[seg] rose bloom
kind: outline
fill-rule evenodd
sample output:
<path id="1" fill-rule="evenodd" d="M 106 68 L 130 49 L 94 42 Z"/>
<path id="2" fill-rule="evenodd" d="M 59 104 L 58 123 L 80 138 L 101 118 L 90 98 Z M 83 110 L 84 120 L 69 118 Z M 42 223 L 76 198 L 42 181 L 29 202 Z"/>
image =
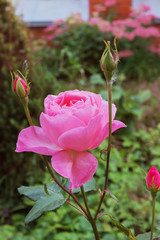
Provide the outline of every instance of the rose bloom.
<path id="1" fill-rule="evenodd" d="M 152 166 L 154 167 L 151 167 L 147 175 L 146 182 L 149 190 L 151 191 L 153 184 L 154 183 L 156 189 L 158 190 L 160 187 L 160 175 L 157 169 L 155 168 L 157 167 Z"/>
<path id="2" fill-rule="evenodd" d="M 92 178 L 96 170 L 98 163 L 96 158 L 86 150 L 90 150 L 98 147 L 109 134 L 109 125 L 108 102 L 103 100 L 101 96 L 90 92 L 74 90 L 60 93 L 58 96 L 48 95 L 44 102 L 44 113 L 42 112 L 40 116 L 40 123 L 41 127 L 33 126 L 23 129 L 20 133 L 18 138 L 16 152 L 30 151 L 45 155 L 52 155 L 51 163 L 56 172 L 65 177 L 70 179 L 70 189 L 77 188 L 81 186 Z M 112 103 L 112 132 L 126 125 L 121 122 L 114 119 L 117 108 Z"/>

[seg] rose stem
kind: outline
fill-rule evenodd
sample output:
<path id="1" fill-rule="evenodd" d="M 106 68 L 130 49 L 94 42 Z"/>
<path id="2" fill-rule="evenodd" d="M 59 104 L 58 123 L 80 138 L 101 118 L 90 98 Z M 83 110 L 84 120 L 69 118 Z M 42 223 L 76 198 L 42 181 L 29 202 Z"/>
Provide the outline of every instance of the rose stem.
<path id="1" fill-rule="evenodd" d="M 86 216 L 81 209 L 77 207 L 72 203 L 68 200 L 66 200 L 67 203 L 72 206 L 76 209 L 82 214 L 83 214 L 84 217 L 86 217 Z"/>
<path id="2" fill-rule="evenodd" d="M 110 79 L 108 79 L 108 77 L 106 73 L 104 73 L 105 75 L 106 80 L 107 84 L 108 96 L 108 103 L 109 119 L 109 130 L 108 143 L 107 156 L 106 171 L 105 178 L 105 182 L 104 191 L 99 203 L 95 216 L 94 220 L 95 219 L 96 220 L 102 204 L 103 200 L 105 196 L 108 185 L 109 166 L 110 156 L 111 148 L 111 144 L 112 128 L 112 84 Z"/>
<path id="3" fill-rule="evenodd" d="M 25 112 L 27 118 L 30 126 L 33 126 L 33 122 L 29 111 L 28 104 L 28 96 L 26 100 L 27 101 L 22 101 L 22 102 Z"/>
<path id="4" fill-rule="evenodd" d="M 88 214 L 87 212 L 78 200 L 73 193 L 72 193 L 67 189 L 58 181 L 54 175 L 54 174 L 45 156 L 43 155 L 42 155 L 47 168 L 52 177 L 57 184 L 66 192 L 70 195 L 79 206 L 82 210 L 84 214 L 87 218 L 88 220 L 89 218 Z M 24 107 L 25 113 L 27 117 L 29 124 L 29 125 L 33 126 L 33 122 L 29 111 L 28 105 L 28 101 L 24 101 L 26 102 L 22 102 Z M 74 206 L 73 203 L 72 206 Z"/>
<path id="5" fill-rule="evenodd" d="M 154 225 L 155 217 L 155 208 L 156 196 L 152 195 L 152 219 L 151 232 L 150 240 L 154 239 L 153 238 Z"/>
<path id="6" fill-rule="evenodd" d="M 87 198 L 85 193 L 84 188 L 85 187 L 81 186 L 81 191 L 84 201 L 88 214 L 89 221 L 92 226 L 92 227 L 95 237 L 96 240 L 100 240 L 99 234 L 97 229 L 96 222 L 93 218 L 90 212 L 89 206 L 88 205 Z"/>

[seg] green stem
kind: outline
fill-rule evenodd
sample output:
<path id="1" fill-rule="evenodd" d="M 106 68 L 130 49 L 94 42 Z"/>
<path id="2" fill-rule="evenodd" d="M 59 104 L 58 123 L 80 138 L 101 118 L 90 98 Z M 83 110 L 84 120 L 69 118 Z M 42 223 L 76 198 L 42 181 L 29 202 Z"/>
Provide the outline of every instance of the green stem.
<path id="1" fill-rule="evenodd" d="M 85 193 L 84 188 L 85 187 L 81 186 L 81 190 L 85 205 L 87 210 L 88 216 L 88 220 L 90 223 L 92 227 L 94 234 L 96 240 L 100 240 L 99 234 L 97 228 L 96 224 L 96 220 L 94 220 L 90 212 L 89 206 L 88 205 L 87 198 Z"/>
<path id="2" fill-rule="evenodd" d="M 81 190 L 84 201 L 87 211 L 89 217 L 92 218 L 92 216 L 90 212 L 90 211 L 87 200 L 86 195 L 84 189 L 83 185 L 82 187 L 81 185 Z"/>
<path id="3" fill-rule="evenodd" d="M 28 98 L 27 100 L 22 102 L 25 112 L 26 115 L 30 126 L 33 126 L 33 122 L 29 111 L 28 104 Z"/>
<path id="4" fill-rule="evenodd" d="M 155 208 L 156 196 L 152 196 L 152 219 L 151 232 L 150 240 L 153 240 L 154 224 L 155 218 Z"/>
<path id="5" fill-rule="evenodd" d="M 96 222 L 93 218 L 92 221 L 90 221 L 93 231 L 95 238 L 95 240 L 100 240 L 99 234 L 97 229 Z"/>
<path id="6" fill-rule="evenodd" d="M 76 206 L 68 200 L 66 200 L 67 203 L 76 209 L 86 218 L 86 216 L 81 209 Z"/>
<path id="7" fill-rule="evenodd" d="M 103 189 L 107 190 L 108 183 L 109 169 L 110 154 L 111 150 L 111 146 L 112 130 L 112 86 L 110 81 L 107 81 L 108 95 L 108 101 L 109 117 L 109 133 L 108 142 L 107 157 L 106 175 L 105 182 L 105 188 Z"/>
<path id="8" fill-rule="evenodd" d="M 109 168 L 110 157 L 111 147 L 112 128 L 112 85 L 110 79 L 108 79 L 108 77 L 105 73 L 105 77 L 107 82 L 108 98 L 108 104 L 109 120 L 109 132 L 108 141 L 107 158 L 106 166 L 105 181 L 104 190 L 103 195 L 102 195 L 96 212 L 95 217 L 94 219 L 96 220 L 102 204 L 103 200 L 105 196 L 108 185 Z"/>

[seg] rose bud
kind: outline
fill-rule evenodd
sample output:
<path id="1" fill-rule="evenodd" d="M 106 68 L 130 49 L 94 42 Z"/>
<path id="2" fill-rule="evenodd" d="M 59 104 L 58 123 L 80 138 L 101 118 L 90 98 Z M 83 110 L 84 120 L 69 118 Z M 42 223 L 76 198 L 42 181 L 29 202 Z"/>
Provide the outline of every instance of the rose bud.
<path id="1" fill-rule="evenodd" d="M 106 46 L 106 47 L 102 55 L 100 62 L 101 68 L 103 72 L 110 74 L 112 74 L 113 70 L 115 70 L 117 65 L 117 61 L 116 57 L 113 56 L 111 52 L 110 42 L 105 42 Z"/>
<path id="2" fill-rule="evenodd" d="M 157 169 L 155 168 L 157 167 L 152 166 L 154 167 L 151 167 L 147 175 L 146 180 L 147 187 L 149 191 L 152 191 L 157 192 L 158 189 L 159 191 L 160 187 L 160 175 Z"/>
<path id="3" fill-rule="evenodd" d="M 15 93 L 18 97 L 23 98 L 27 97 L 29 95 L 30 89 L 29 84 L 25 81 L 27 80 L 23 80 L 18 74 L 15 76 L 15 79 L 13 83 L 12 82 L 12 87 Z"/>

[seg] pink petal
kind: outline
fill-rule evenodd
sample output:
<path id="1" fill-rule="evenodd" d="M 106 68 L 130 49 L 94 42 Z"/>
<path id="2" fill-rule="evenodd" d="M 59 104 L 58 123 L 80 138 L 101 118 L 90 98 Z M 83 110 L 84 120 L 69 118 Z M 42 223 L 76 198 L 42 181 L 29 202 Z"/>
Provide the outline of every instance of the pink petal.
<path id="1" fill-rule="evenodd" d="M 112 123 L 112 133 L 120 128 L 124 127 L 128 127 L 122 122 L 117 120 L 113 120 Z M 105 137 L 108 137 L 109 133 L 108 131 L 108 135 Z M 108 123 L 108 125 L 109 125 L 109 124 Z"/>
<path id="2" fill-rule="evenodd" d="M 61 149 L 49 140 L 43 131 L 40 127 L 39 127 L 32 126 L 22 130 L 19 134 L 16 148 L 16 152 L 20 152 L 29 151 L 41 154 L 48 155 L 53 155 L 53 154 Z"/>
<path id="3" fill-rule="evenodd" d="M 75 128 L 68 131 L 64 133 L 59 137 L 58 142 L 60 147 L 64 149 L 70 149 L 78 151 L 82 151 L 90 149 L 90 145 L 91 147 L 93 145 L 102 129 L 101 128 L 102 124 L 101 123 L 102 119 L 102 115 L 99 115 L 95 117 L 90 121 L 88 126 L 84 127 Z"/>
<path id="4" fill-rule="evenodd" d="M 104 124 L 107 124 L 105 123 L 109 121 L 108 103 L 108 102 L 103 100 L 102 103 L 101 107 L 100 112 L 103 116 L 104 122 Z M 117 109 L 115 105 L 116 104 L 112 104 L 112 121 L 114 119 Z"/>
<path id="5" fill-rule="evenodd" d="M 90 149 L 93 149 L 98 147 L 109 135 L 109 123 L 107 123 L 105 127 L 103 129 L 99 134 L 96 140 L 93 145 L 92 145 Z M 112 123 L 112 133 L 122 127 L 126 127 L 126 125 L 122 122 L 117 120 L 113 120 Z"/>
<path id="6" fill-rule="evenodd" d="M 98 162 L 96 158 L 91 154 L 87 152 L 80 152 L 68 150 L 64 151 L 57 152 L 52 158 L 52 165 L 55 170 L 56 171 L 61 175 L 65 177 L 70 178 L 71 184 L 70 183 L 70 188 L 77 188 L 81 186 L 90 180 L 93 176 L 97 168 Z"/>
<path id="7" fill-rule="evenodd" d="M 84 106 L 86 107 L 82 109 L 75 109 L 73 112 L 74 116 L 75 116 L 80 119 L 81 119 L 87 126 L 92 117 L 94 117 L 95 114 L 93 106 L 86 106 L 88 107 Z"/>
<path id="8" fill-rule="evenodd" d="M 85 126 L 84 122 L 83 122 L 74 116 L 61 114 L 62 115 L 57 115 L 53 117 L 51 116 L 45 115 L 47 114 L 42 113 L 40 117 L 40 121 L 41 125 L 42 128 L 48 138 L 57 145 L 59 144 L 58 141 L 57 141 L 60 135 L 69 130 L 72 129 L 80 127 Z"/>

